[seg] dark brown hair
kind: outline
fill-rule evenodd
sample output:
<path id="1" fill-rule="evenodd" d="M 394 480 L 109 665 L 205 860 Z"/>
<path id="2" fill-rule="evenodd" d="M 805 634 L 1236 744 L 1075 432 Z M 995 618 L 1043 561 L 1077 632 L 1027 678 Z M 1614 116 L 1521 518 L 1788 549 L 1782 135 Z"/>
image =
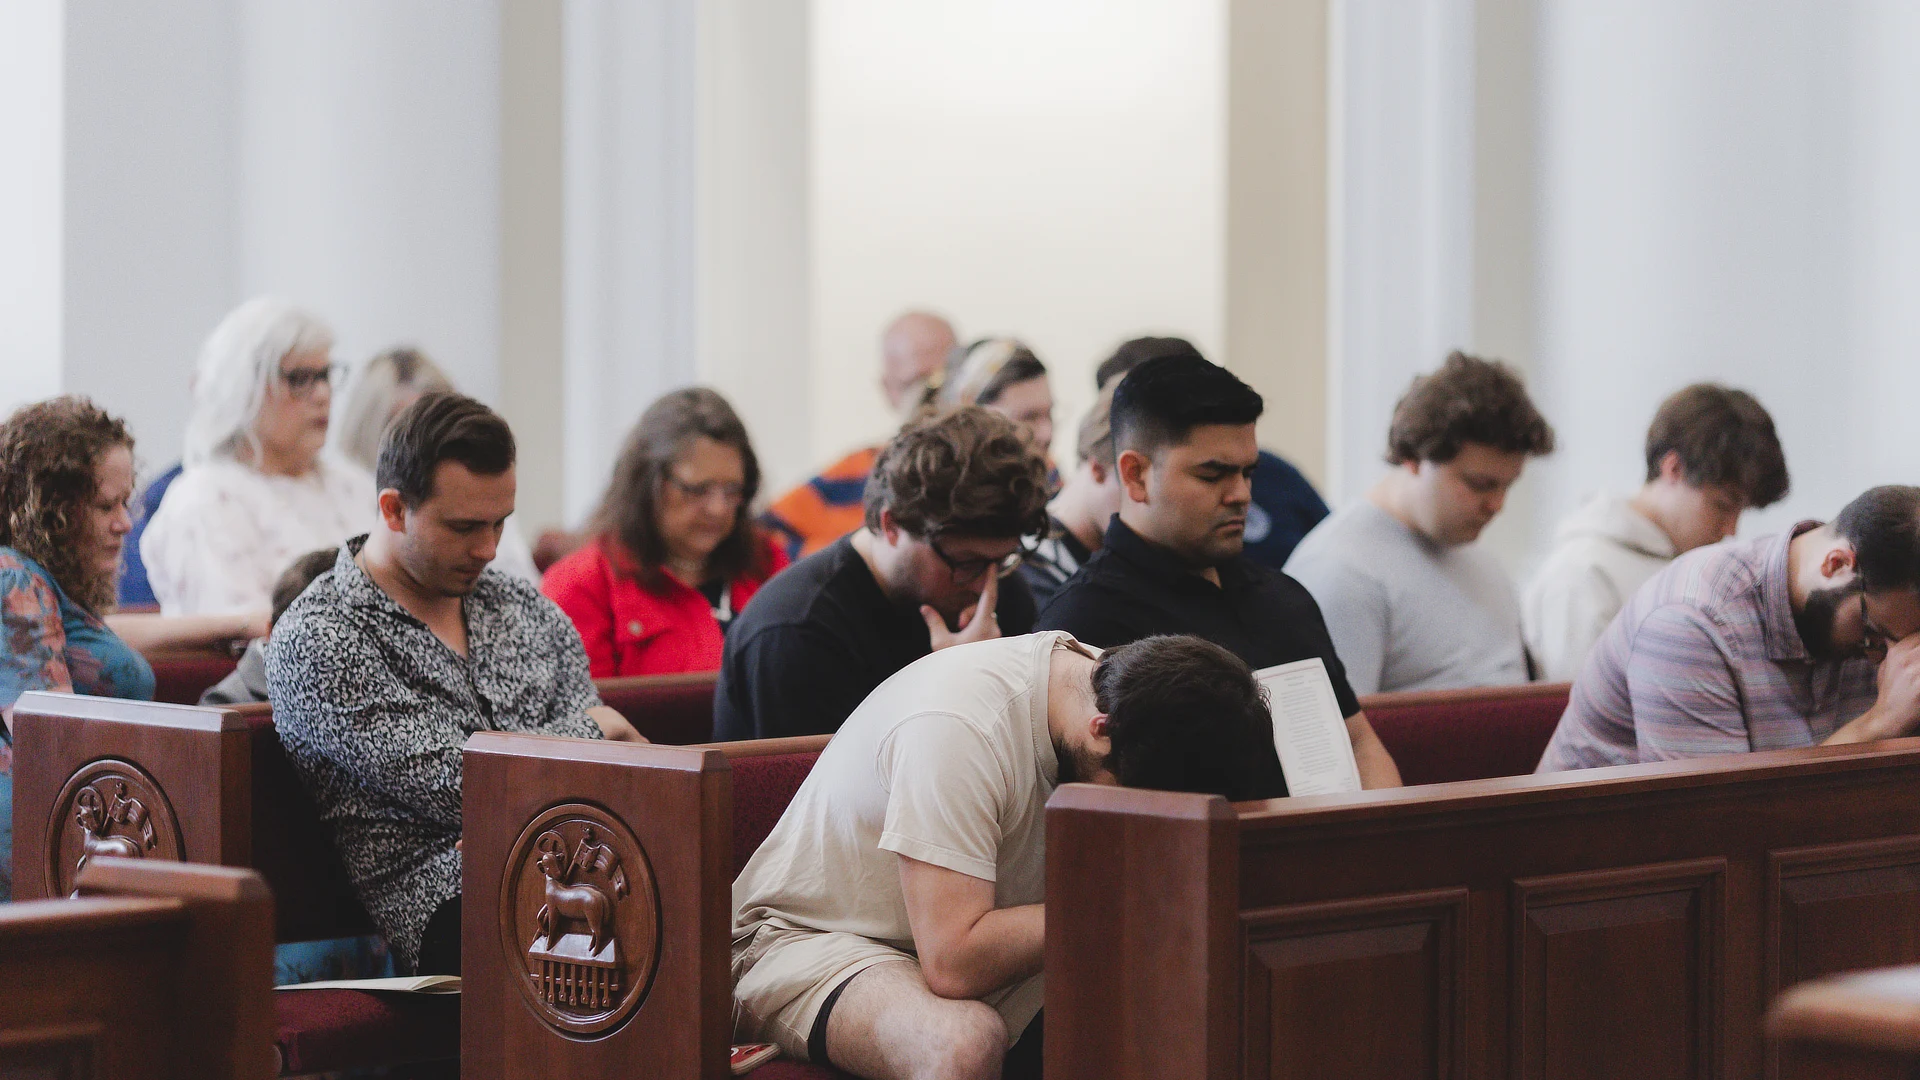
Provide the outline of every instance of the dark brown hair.
<path id="1" fill-rule="evenodd" d="M 1413 461 L 1448 462 L 1459 454 L 1465 443 L 1479 443 L 1503 452 L 1543 455 L 1554 451 L 1554 431 L 1529 398 L 1520 379 L 1507 365 L 1454 351 L 1437 372 L 1416 377 L 1395 408 L 1388 436 L 1387 463 L 1398 465 Z"/>
<path id="2" fill-rule="evenodd" d="M 314 580 L 334 567 L 338 559 L 339 547 L 311 551 L 299 557 L 281 573 L 274 584 L 270 597 L 270 625 L 278 623 L 285 612 Z"/>
<path id="3" fill-rule="evenodd" d="M 433 495 L 433 478 L 439 464 L 455 460 L 477 475 L 498 476 L 514 465 L 517 450 L 510 428 L 498 414 L 479 401 L 457 393 L 444 391 L 425 394 L 396 416 L 383 435 L 376 465 L 377 490 L 395 489 L 409 508 L 417 508 Z"/>
<path id="4" fill-rule="evenodd" d="M 1097 709 L 1107 715 L 1110 750 L 1106 766 L 1124 786 L 1219 794 L 1231 800 L 1273 798 L 1287 793 L 1273 738 L 1271 716 L 1263 692 L 1245 661 L 1221 646 L 1193 636 L 1150 636 L 1102 653 L 1092 677 Z"/>
<path id="5" fill-rule="evenodd" d="M 1669 452 L 1678 454 L 1687 483 L 1697 488 L 1709 485 L 1729 485 L 1741 493 L 1750 507 L 1765 507 L 1783 499 L 1789 488 L 1789 478 L 1783 452 L 1771 416 L 1750 393 L 1714 384 L 1694 384 L 1674 393 L 1661 404 L 1650 425 L 1646 445 L 1647 480 L 1658 479 L 1662 461 Z"/>
<path id="6" fill-rule="evenodd" d="M 744 473 L 744 495 L 736 511 L 734 527 L 709 556 L 708 572 L 727 582 L 749 573 L 766 574 L 766 547 L 751 519 L 751 507 L 762 477 L 744 424 L 723 396 L 706 387 L 691 387 L 664 394 L 644 412 L 629 435 L 614 468 L 611 481 L 589 529 L 629 555 L 637 566 L 639 580 L 648 587 L 659 587 L 668 549 L 657 522 L 658 504 L 673 465 L 698 438 L 704 437 L 734 449 L 741 457 Z"/>
<path id="7" fill-rule="evenodd" d="M 117 574 L 92 571 L 82 561 L 82 535 L 86 527 L 86 506 L 97 494 L 96 468 L 102 454 L 116 446 L 134 447 L 133 439 L 122 421 L 105 413 L 85 397 L 68 395 L 21 407 L 0 426 L 0 545 L 10 546 L 41 565 L 72 599 L 101 615 L 114 607 Z"/>
<path id="8" fill-rule="evenodd" d="M 1920 486 L 1886 485 L 1867 490 L 1844 507 L 1831 524 L 1833 533 L 1852 544 L 1855 555 L 1859 589 L 1876 594 L 1897 590 L 1920 590 Z"/>
<path id="9" fill-rule="evenodd" d="M 1012 421 L 975 405 L 912 421 L 879 452 L 865 489 L 865 524 L 878 532 L 884 510 L 907 532 L 924 540 L 943 533 L 998 538 L 1043 535 L 1047 529 L 1047 467 L 1043 458 L 1033 450 Z"/>

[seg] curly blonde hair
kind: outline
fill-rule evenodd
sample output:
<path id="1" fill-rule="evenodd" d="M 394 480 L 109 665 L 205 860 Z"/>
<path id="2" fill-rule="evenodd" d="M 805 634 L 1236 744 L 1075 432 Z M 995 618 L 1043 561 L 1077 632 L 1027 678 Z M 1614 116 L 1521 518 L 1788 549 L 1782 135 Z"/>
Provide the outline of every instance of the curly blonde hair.
<path id="1" fill-rule="evenodd" d="M 89 569 L 82 560 L 82 533 L 86 526 L 85 507 L 97 495 L 96 466 L 102 454 L 116 445 L 133 449 L 134 443 L 123 421 L 104 412 L 85 397 L 68 395 L 21 407 L 0 426 L 0 545 L 9 546 L 41 565 L 69 596 L 97 613 L 108 613 L 114 606 L 118 574 Z"/>

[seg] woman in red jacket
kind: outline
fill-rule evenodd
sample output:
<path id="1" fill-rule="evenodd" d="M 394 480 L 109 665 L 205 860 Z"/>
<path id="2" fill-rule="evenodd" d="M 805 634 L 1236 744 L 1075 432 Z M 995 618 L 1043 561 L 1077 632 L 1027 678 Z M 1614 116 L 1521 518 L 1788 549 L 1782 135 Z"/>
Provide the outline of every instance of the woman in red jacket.
<path id="1" fill-rule="evenodd" d="M 790 560 L 752 521 L 749 510 L 761 477 L 744 425 L 724 398 L 713 390 L 695 387 L 668 393 L 647 409 L 627 439 L 607 491 L 587 531 L 595 538 L 548 569 L 541 588 L 573 620 L 584 642 L 594 678 L 718 670 L 726 627 L 764 581 Z"/>

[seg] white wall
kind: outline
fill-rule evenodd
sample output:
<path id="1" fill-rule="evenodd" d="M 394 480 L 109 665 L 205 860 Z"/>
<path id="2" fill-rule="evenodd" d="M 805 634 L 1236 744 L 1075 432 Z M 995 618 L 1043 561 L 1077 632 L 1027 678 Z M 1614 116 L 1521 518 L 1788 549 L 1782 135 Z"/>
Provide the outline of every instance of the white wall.
<path id="1" fill-rule="evenodd" d="M 0 7 L 0 146 L 6 147 L 6 160 L 0 168 L 0 417 L 11 413 L 17 406 L 58 392 L 61 373 L 62 224 L 64 219 L 63 178 L 63 0 L 14 0 Z"/>
<path id="2" fill-rule="evenodd" d="M 236 300 L 238 223 L 232 209 L 240 186 L 236 168 L 236 10 L 231 0 L 183 0 L 165 5 L 128 5 L 95 0 L 69 0 L 65 79 L 67 84 L 64 252 L 65 390 L 86 395 L 127 421 L 136 437 L 140 472 L 150 474 L 179 460 L 191 367 L 205 336 Z"/>
<path id="3" fill-rule="evenodd" d="M 1564 445 L 1545 470 L 1538 520 L 1542 531 L 1588 489 L 1637 485 L 1645 426 L 1661 397 L 1692 380 L 1714 379 L 1749 389 L 1773 412 L 1787 453 L 1794 489 L 1782 505 L 1748 518 L 1743 533 L 1756 534 L 1804 517 L 1826 517 L 1871 483 L 1920 481 L 1920 441 L 1914 438 L 1911 403 L 1920 387 L 1920 322 L 1913 300 L 1920 277 L 1920 219 L 1911 196 L 1920 180 L 1920 80 L 1911 59 L 1920 48 L 1920 12 L 1909 5 L 1808 0 L 1756 5 L 1730 0 L 1593 4 L 1556 0 L 1545 5 L 1542 44 L 1542 393 Z"/>
<path id="4" fill-rule="evenodd" d="M 1147 331 L 1180 333 L 1215 354 L 1222 345 L 1224 310 L 1225 4 L 1220 0 L 987 0 L 963 5 L 931 0 L 817 0 L 813 36 L 812 260 L 813 316 L 812 455 L 818 462 L 884 436 L 894 425 L 878 389 L 878 336 L 887 320 L 908 307 L 929 307 L 952 316 L 964 337 L 1011 332 L 1026 339 L 1055 374 L 1057 457 L 1070 461 L 1074 429 L 1093 394 L 1091 371 L 1120 340 Z"/>
<path id="5" fill-rule="evenodd" d="M 239 141 L 239 279 L 243 296 L 269 292 L 294 297 L 334 324 L 340 359 L 356 363 L 393 343 L 417 344 L 443 365 L 465 393 L 494 401 L 499 383 L 499 0 L 306 0 L 241 0 Z"/>

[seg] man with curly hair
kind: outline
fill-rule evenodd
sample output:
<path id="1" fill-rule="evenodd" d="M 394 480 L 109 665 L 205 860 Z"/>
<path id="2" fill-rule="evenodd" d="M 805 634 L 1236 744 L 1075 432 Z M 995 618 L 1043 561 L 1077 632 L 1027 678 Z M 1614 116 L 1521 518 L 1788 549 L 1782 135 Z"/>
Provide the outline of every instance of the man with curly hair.
<path id="1" fill-rule="evenodd" d="M 727 740 L 832 733 L 874 688 L 915 659 L 952 645 L 1030 631 L 1034 616 L 1033 600 L 1015 571 L 1023 553 L 1022 538 L 1046 532 L 1047 465 L 1012 422 L 981 407 L 967 407 L 911 424 L 881 450 L 866 486 L 865 527 L 791 566 L 766 584 L 729 630 L 715 697 L 715 740 Z"/>
<path id="2" fill-rule="evenodd" d="M 1388 435 L 1388 473 L 1359 501 L 1323 520 L 1297 547 L 1284 569 L 1310 591 L 1321 608 L 1353 689 L 1358 694 L 1522 683 L 1530 677 L 1515 586 L 1494 554 L 1473 543 L 1502 508 L 1529 457 L 1551 453 L 1555 436 L 1515 374 L 1502 364 L 1454 352 L 1438 371 L 1417 378 L 1396 406 Z"/>

